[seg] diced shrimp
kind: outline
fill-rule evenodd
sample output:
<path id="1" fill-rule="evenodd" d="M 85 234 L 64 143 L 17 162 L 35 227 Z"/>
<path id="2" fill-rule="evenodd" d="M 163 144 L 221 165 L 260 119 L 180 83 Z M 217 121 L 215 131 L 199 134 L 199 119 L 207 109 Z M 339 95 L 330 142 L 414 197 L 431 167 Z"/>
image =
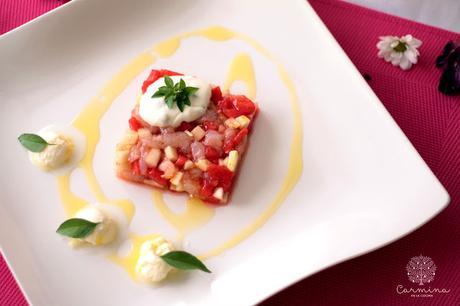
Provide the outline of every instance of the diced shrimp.
<path id="1" fill-rule="evenodd" d="M 174 133 L 175 131 L 176 130 L 172 127 L 166 127 L 164 128 L 160 128 L 161 134 Z"/>
<path id="2" fill-rule="evenodd" d="M 170 179 L 176 174 L 177 170 L 177 169 L 174 164 L 170 160 L 166 159 L 158 166 L 158 169 L 164 172 L 163 177 L 167 179 Z"/>
<path id="3" fill-rule="evenodd" d="M 175 132 L 173 133 L 167 133 L 159 135 L 154 135 L 149 139 L 141 139 L 144 145 L 151 147 L 151 148 L 164 149 L 168 146 L 175 148 L 179 148 L 183 152 L 188 152 L 192 141 L 192 137 L 191 137 L 184 132 Z"/>
<path id="4" fill-rule="evenodd" d="M 218 132 L 213 130 L 210 130 L 206 132 L 205 138 L 203 142 L 205 145 L 210 146 L 214 148 L 219 151 L 221 150 L 223 143 L 223 135 Z"/>
<path id="5" fill-rule="evenodd" d="M 139 159 L 139 170 L 141 175 L 145 175 L 147 174 L 148 166 L 146 162 L 146 158 L 149 152 L 149 148 L 148 150 L 145 146 L 141 146 L 140 149 L 141 155 Z"/>
<path id="6" fill-rule="evenodd" d="M 215 122 L 218 118 L 218 114 L 216 110 L 211 108 L 209 108 L 205 113 L 205 114 L 197 121 L 201 123 L 204 122 L 208 121 L 211 122 Z"/>
<path id="7" fill-rule="evenodd" d="M 205 158 L 205 148 L 203 144 L 199 142 L 193 142 L 191 145 L 191 151 L 193 158 L 196 161 Z"/>
<path id="8" fill-rule="evenodd" d="M 137 146 L 132 146 L 130 150 L 129 157 L 128 155 L 128 160 L 130 163 L 135 161 L 139 159 L 141 157 L 141 153 L 139 147 Z"/>
<path id="9" fill-rule="evenodd" d="M 189 150 L 190 145 L 192 142 L 192 137 L 188 135 L 184 132 L 176 132 L 174 133 L 170 133 L 162 135 L 163 139 L 164 147 L 169 146 L 180 149 L 184 152 L 188 152 Z"/>
<path id="10" fill-rule="evenodd" d="M 183 187 L 185 191 L 191 195 L 196 196 L 198 196 L 200 192 L 201 187 L 200 182 L 200 178 L 202 173 L 199 169 L 195 168 L 192 169 L 184 173 L 182 180 Z"/>

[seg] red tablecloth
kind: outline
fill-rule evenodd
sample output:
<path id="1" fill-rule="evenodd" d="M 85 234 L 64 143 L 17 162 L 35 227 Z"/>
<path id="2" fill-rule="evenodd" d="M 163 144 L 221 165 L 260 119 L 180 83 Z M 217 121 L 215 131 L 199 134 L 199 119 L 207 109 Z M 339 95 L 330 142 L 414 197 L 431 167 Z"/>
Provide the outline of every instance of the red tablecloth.
<path id="1" fill-rule="evenodd" d="M 411 304 L 434 305 L 460 305 L 460 96 L 448 97 L 436 91 L 440 72 L 434 66 L 435 59 L 447 41 L 460 38 L 459 34 L 446 31 L 377 12 L 336 0 L 310 0 L 311 4 L 351 59 L 361 72 L 370 76 L 369 84 L 379 97 L 429 166 L 447 189 L 452 199 L 451 204 L 429 223 L 410 235 L 384 248 L 325 270 L 294 285 L 264 302 L 264 305 L 405 305 Z M 400 35 L 411 34 L 423 41 L 419 63 L 411 71 L 404 72 L 377 58 L 375 45 L 380 35 Z M 30 0 L 26 1 L 2 0 L 0 4 L 0 34 L 62 3 L 51 0 Z M 405 267 L 410 258 L 421 254 L 431 257 L 437 267 L 435 279 L 432 283 L 420 287 L 409 282 Z M 26 303 L 4 262 L 0 257 L 0 305 L 20 305 Z M 408 294 L 398 294 L 396 288 L 399 284 L 407 288 L 433 288 L 451 290 L 447 293 L 433 293 L 431 297 L 412 297 Z"/>

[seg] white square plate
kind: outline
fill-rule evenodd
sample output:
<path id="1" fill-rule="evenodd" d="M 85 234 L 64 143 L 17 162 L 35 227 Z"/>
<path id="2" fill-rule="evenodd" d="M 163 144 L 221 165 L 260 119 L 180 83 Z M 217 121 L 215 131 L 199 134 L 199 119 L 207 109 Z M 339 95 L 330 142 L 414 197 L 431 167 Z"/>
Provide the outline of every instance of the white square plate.
<path id="1" fill-rule="evenodd" d="M 324 268 L 382 246 L 414 230 L 442 210 L 449 201 L 448 194 L 425 164 L 306 1 L 228 0 L 208 1 L 156 0 L 118 0 L 90 1 L 76 0 L 0 38 L 0 133 L 3 144 L 0 156 L 2 175 L 0 179 L 0 243 L 4 254 L 29 301 L 35 305 L 222 305 L 247 305 L 257 303 L 285 287 Z M 106 259 L 104 255 L 90 250 L 71 250 L 54 231 L 65 217 L 59 198 L 54 178 L 35 169 L 18 143 L 17 136 L 24 132 L 33 132 L 51 123 L 68 124 L 124 65 L 154 44 L 174 35 L 215 25 L 223 26 L 254 39 L 277 59 L 274 63 L 242 40 L 216 42 L 197 37 L 187 39 L 173 56 L 158 60 L 153 66 L 194 74 L 222 85 L 230 61 L 237 53 L 246 52 L 253 60 L 257 83 L 257 99 L 261 110 L 235 194 L 230 205 L 217 209 L 213 219 L 187 236 L 185 244 L 192 253 L 204 253 L 229 239 L 263 213 L 277 193 L 287 172 L 296 115 L 301 121 L 301 142 L 303 169 L 299 180 L 280 208 L 259 230 L 232 248 L 206 261 L 213 273 L 184 273 L 184 277 L 155 288 L 134 283 L 122 269 Z M 149 189 L 124 183 L 114 177 L 112 166 L 113 148 L 122 134 L 142 80 L 149 73 L 147 68 L 135 78 L 116 99 L 101 121 L 101 140 L 97 147 L 94 163 L 95 172 L 105 193 L 114 198 L 131 198 L 136 204 L 136 213 L 130 228 L 142 234 L 157 232 L 173 238 L 175 230 L 153 207 Z M 280 80 L 278 63 L 286 70 L 300 102 L 300 114 L 289 102 L 289 92 Z M 91 201 L 93 196 L 85 187 L 82 175 L 76 172 L 72 180 L 72 189 Z M 183 206 L 184 197 L 167 195 L 167 201 L 176 214 Z M 235 84 L 236 92 L 245 89 Z"/>

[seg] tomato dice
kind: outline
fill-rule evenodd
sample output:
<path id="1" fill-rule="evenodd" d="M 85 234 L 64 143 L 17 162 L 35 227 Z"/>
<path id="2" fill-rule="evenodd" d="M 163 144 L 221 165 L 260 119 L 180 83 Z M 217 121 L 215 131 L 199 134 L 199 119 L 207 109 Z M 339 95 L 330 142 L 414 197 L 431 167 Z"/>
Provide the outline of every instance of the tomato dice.
<path id="1" fill-rule="evenodd" d="M 243 95 L 227 95 L 217 104 L 221 110 L 227 117 L 231 117 L 233 118 L 237 117 L 241 115 L 249 115 L 253 113 L 256 109 L 256 105 L 249 99 Z"/>
<path id="2" fill-rule="evenodd" d="M 205 131 L 212 130 L 218 130 L 218 124 L 215 122 L 209 121 L 205 121 L 204 123 L 203 121 L 203 126 Z"/>
<path id="3" fill-rule="evenodd" d="M 131 130 L 136 131 L 142 127 L 141 123 L 134 117 L 131 117 L 128 122 L 129 122 L 129 126 Z"/>
<path id="4" fill-rule="evenodd" d="M 191 131 L 195 126 L 195 124 L 188 122 L 184 122 L 186 121 L 182 122 L 179 126 L 180 127 L 177 127 L 175 131 L 187 131 L 185 130 Z"/>
<path id="5" fill-rule="evenodd" d="M 205 155 L 207 159 L 213 162 L 215 162 L 219 159 L 220 155 L 218 151 L 214 148 L 210 146 L 205 146 Z"/>
<path id="6" fill-rule="evenodd" d="M 156 168 L 153 168 L 149 169 L 147 174 L 149 178 L 153 180 L 160 185 L 167 187 L 169 183 L 170 182 L 166 179 L 162 177 L 163 173 L 163 172 Z"/>
<path id="7" fill-rule="evenodd" d="M 207 181 L 205 180 L 201 189 L 200 195 L 204 197 L 211 197 L 213 193 L 216 186 L 209 181 Z"/>
<path id="8" fill-rule="evenodd" d="M 220 200 L 214 197 L 213 194 L 218 182 L 204 179 L 203 183 L 203 187 L 202 185 L 200 192 L 200 197 L 206 202 L 214 204 L 219 204 Z"/>
<path id="9" fill-rule="evenodd" d="M 204 178 L 204 182 L 215 187 L 220 186 L 225 190 L 223 191 L 229 191 L 231 187 L 233 178 L 233 172 L 231 171 L 226 167 L 213 164 L 210 164 L 205 174 Z"/>
<path id="10" fill-rule="evenodd" d="M 135 160 L 135 161 L 131 163 L 132 172 L 137 175 L 140 175 L 140 171 L 139 160 Z"/>
<path id="11" fill-rule="evenodd" d="M 183 75 L 183 74 L 168 70 L 164 69 L 160 69 L 162 70 L 152 70 L 150 74 L 147 79 L 143 82 L 142 89 L 142 93 L 145 93 L 148 87 L 153 83 L 160 78 L 166 76 L 164 75 L 172 76 L 179 75 Z"/>
<path id="12" fill-rule="evenodd" d="M 242 143 L 249 132 L 250 131 L 246 128 L 243 128 L 231 139 L 225 142 L 223 148 L 225 153 L 228 153 L 236 147 L 241 143 Z"/>
<path id="13" fill-rule="evenodd" d="M 219 86 L 216 86 L 212 88 L 211 95 L 211 101 L 217 104 L 218 102 L 222 100 L 222 94 L 221 90 Z"/>
<path id="14" fill-rule="evenodd" d="M 175 164 L 177 167 L 181 168 L 183 167 L 185 163 L 188 159 L 187 157 L 183 155 L 179 155 L 178 159 L 176 160 Z"/>
<path id="15" fill-rule="evenodd" d="M 233 148 L 233 141 L 231 140 L 229 141 L 224 143 L 223 149 L 225 153 L 229 153 Z"/>
<path id="16" fill-rule="evenodd" d="M 221 203 L 220 200 L 212 196 L 208 197 L 207 197 L 203 199 L 206 202 L 212 204 L 219 204 Z"/>
<path id="17" fill-rule="evenodd" d="M 247 128 L 242 128 L 238 133 L 233 139 L 233 146 L 235 147 L 241 143 L 242 143 L 248 133 L 249 132 Z"/>

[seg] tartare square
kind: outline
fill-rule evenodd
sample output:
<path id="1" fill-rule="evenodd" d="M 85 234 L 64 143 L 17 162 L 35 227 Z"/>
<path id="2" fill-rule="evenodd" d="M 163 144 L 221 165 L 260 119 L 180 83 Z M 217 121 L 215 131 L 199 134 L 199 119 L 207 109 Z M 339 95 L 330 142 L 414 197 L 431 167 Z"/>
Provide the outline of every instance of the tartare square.
<path id="1" fill-rule="evenodd" d="M 129 128 L 116 148 L 116 173 L 122 179 L 176 192 L 183 192 L 209 203 L 218 204 L 226 204 L 232 191 L 232 187 L 248 143 L 249 134 L 258 110 L 258 105 L 243 95 L 223 94 L 219 86 L 212 85 L 192 76 L 183 75 L 169 70 L 152 70 L 148 78 L 143 82 L 141 98 L 132 111 L 129 121 Z"/>

